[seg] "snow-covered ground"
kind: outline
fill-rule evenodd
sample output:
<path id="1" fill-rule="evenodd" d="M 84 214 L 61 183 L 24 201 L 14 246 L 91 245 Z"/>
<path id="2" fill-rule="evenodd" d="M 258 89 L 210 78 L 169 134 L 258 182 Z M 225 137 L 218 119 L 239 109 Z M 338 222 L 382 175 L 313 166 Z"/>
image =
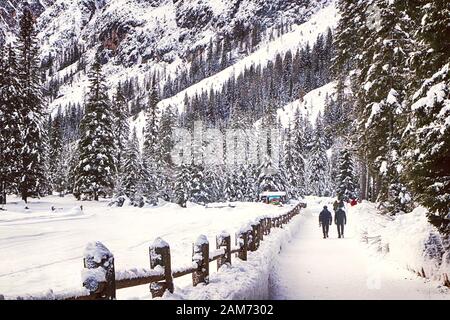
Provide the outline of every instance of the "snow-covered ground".
<path id="1" fill-rule="evenodd" d="M 379 215 L 375 216 L 376 208 L 367 211 L 368 207 L 360 204 L 348 210 L 348 222 L 346 226 L 345 239 L 338 239 L 335 223 L 330 228 L 330 238 L 323 240 L 321 229 L 318 224 L 318 215 L 324 204 L 332 209 L 332 199 L 320 198 L 307 198 L 308 207 L 301 218 L 300 229 L 290 245 L 285 247 L 277 259 L 271 279 L 271 298 L 276 299 L 446 299 L 450 299 L 450 290 L 437 282 L 424 279 L 407 270 L 405 266 L 388 259 L 378 252 L 370 250 L 361 240 L 359 229 L 363 226 L 378 224 Z M 370 221 L 367 225 L 363 220 Z"/>
<path id="2" fill-rule="evenodd" d="M 450 290 L 436 280 L 426 280 L 407 270 L 408 266 L 422 265 L 429 272 L 431 264 L 421 257 L 421 246 L 428 242 L 425 235 L 431 231 L 418 212 L 392 219 L 377 215 L 375 206 L 367 202 L 348 209 L 348 220 L 344 239 L 337 239 L 335 225 L 330 226 L 330 239 L 323 239 L 318 223 L 318 215 L 323 205 L 332 206 L 330 198 L 306 197 L 308 207 L 282 229 L 273 229 L 271 235 L 266 237 L 257 251 L 249 254 L 248 261 L 244 262 L 233 256 L 231 267 L 225 266 L 217 273 L 215 262 L 210 265 L 210 285 L 192 287 L 190 276 L 175 279 L 175 293 L 165 295 L 164 299 L 391 299 L 450 299 Z M 31 201 L 28 211 L 18 199 L 12 198 L 0 214 L 0 293 L 7 298 L 28 294 L 46 294 L 50 288 L 57 294 L 81 289 L 82 257 L 86 243 L 95 240 L 103 242 L 115 255 L 116 271 L 141 267 L 149 268 L 148 247 L 156 237 L 161 237 L 171 245 L 172 263 L 175 268 L 190 265 L 193 242 L 203 233 L 210 240 L 210 250 L 214 251 L 214 238 L 224 230 L 232 235 L 251 220 L 264 215 L 277 215 L 287 212 L 292 206 L 279 207 L 257 203 L 236 203 L 236 207 L 218 206 L 210 208 L 194 205 L 184 209 L 168 202 L 156 208 L 112 208 L 107 206 L 107 201 L 93 202 L 77 202 L 71 197 L 60 198 L 55 196 Z M 117 291 L 117 299 L 150 299 L 150 294 L 147 285 Z M 369 235 L 369 245 L 362 241 L 364 235 Z M 380 234 L 382 241 L 374 241 L 376 234 Z M 405 239 L 409 233 L 416 236 Z M 383 249 L 388 242 L 389 250 Z"/>
<path id="3" fill-rule="evenodd" d="M 106 201 L 94 202 L 77 202 L 70 196 L 63 198 L 54 196 L 32 201 L 27 211 L 17 198 L 8 198 L 9 204 L 3 207 L 8 211 L 0 211 L 0 293 L 9 296 L 28 294 L 39 294 L 51 289 L 56 292 L 81 288 L 82 255 L 87 242 L 99 240 L 114 254 L 116 271 L 139 267 L 149 268 L 148 247 L 157 237 L 161 237 L 170 244 L 173 267 L 188 265 L 191 261 L 192 245 L 199 235 L 205 234 L 214 247 L 216 236 L 223 230 L 230 232 L 234 243 L 234 233 L 250 221 L 262 215 L 278 215 L 290 209 L 259 203 L 236 203 L 236 208 L 205 208 L 194 204 L 184 210 L 177 205 L 168 203 L 157 208 L 109 208 Z M 144 298 L 149 296 L 148 284 L 140 287 L 118 290 L 118 298 Z M 187 276 L 175 280 L 175 285 L 181 287 L 190 285 L 192 280 Z M 215 265 L 211 264 L 211 272 L 215 272 Z M 78 207 L 83 204 L 83 211 Z M 57 210 L 51 211 L 53 205 Z"/>

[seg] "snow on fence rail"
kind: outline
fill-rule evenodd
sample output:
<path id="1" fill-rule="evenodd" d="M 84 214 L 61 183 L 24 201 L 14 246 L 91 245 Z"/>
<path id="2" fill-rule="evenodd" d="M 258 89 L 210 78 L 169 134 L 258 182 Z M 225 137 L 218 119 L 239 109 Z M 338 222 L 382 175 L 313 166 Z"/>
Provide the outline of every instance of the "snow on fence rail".
<path id="1" fill-rule="evenodd" d="M 54 294 L 52 290 L 45 294 L 34 296 L 28 295 L 15 298 L 21 300 L 111 300 L 116 298 L 116 290 L 150 283 L 150 290 L 153 298 L 162 297 L 166 289 L 173 294 L 174 288 L 173 279 L 187 275 L 192 273 L 193 286 L 209 283 L 209 263 L 217 260 L 217 271 L 223 264 L 231 264 L 232 253 L 240 259 L 246 262 L 248 252 L 256 251 L 259 247 L 265 236 L 270 234 L 272 228 L 281 228 L 286 224 L 307 205 L 300 203 L 287 213 L 276 217 L 260 217 L 237 232 L 235 237 L 236 247 L 231 246 L 231 236 L 224 231 L 216 237 L 216 251 L 210 252 L 208 239 L 202 234 L 193 245 L 192 263 L 186 266 L 176 268 L 172 268 L 169 243 L 158 237 L 149 248 L 150 268 L 135 268 L 127 270 L 115 271 L 114 256 L 101 242 L 92 242 L 87 245 L 84 254 L 84 268 L 82 274 L 83 288 L 75 291 L 58 294 Z M 0 301 L 6 298 L 0 295 Z"/>

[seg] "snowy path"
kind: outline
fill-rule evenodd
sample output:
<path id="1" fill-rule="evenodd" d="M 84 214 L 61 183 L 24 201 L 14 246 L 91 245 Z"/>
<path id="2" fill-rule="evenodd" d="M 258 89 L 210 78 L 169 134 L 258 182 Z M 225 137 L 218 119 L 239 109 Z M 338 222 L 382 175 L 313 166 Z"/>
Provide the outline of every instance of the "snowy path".
<path id="1" fill-rule="evenodd" d="M 437 283 L 425 280 L 402 268 L 395 266 L 376 255 L 370 255 L 370 251 L 360 242 L 352 225 L 352 211 L 348 213 L 348 222 L 345 232 L 345 239 L 338 239 L 335 225 L 330 226 L 329 239 L 322 239 L 321 229 L 318 224 L 318 214 L 325 203 L 332 209 L 332 204 L 327 204 L 326 201 L 321 203 L 308 203 L 308 207 L 304 212 L 301 228 L 290 244 L 284 248 L 278 258 L 271 285 L 271 299 L 450 299 L 449 295 L 444 293 L 447 289 L 441 289 Z"/>

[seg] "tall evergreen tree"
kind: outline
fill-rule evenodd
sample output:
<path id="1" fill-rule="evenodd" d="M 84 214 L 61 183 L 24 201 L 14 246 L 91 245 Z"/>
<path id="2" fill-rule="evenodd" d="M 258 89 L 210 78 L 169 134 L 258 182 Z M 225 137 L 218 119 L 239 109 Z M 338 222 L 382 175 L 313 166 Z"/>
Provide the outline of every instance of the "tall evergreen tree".
<path id="1" fill-rule="evenodd" d="M 177 167 L 175 183 L 174 187 L 175 195 L 175 202 L 179 204 L 182 207 L 186 207 L 186 203 L 190 197 L 192 187 L 191 186 L 192 178 L 192 174 L 190 168 L 187 164 L 182 164 Z"/>
<path id="2" fill-rule="evenodd" d="M 19 35 L 17 39 L 18 59 L 18 74 L 21 90 L 20 112 L 22 120 L 21 124 L 22 136 L 22 143 L 20 161 L 20 167 L 19 190 L 22 198 L 26 203 L 29 196 L 38 195 L 48 186 L 45 169 L 44 156 L 46 140 L 45 131 L 43 127 L 45 119 L 41 90 L 38 54 L 37 34 L 34 25 L 34 20 L 33 15 L 29 7 L 25 6 L 19 23 L 20 27 Z"/>
<path id="3" fill-rule="evenodd" d="M 133 133 L 127 145 L 126 152 L 124 156 L 123 177 L 123 187 L 125 195 L 131 199 L 132 203 L 137 200 L 136 197 L 142 182 L 142 177 L 140 176 L 142 172 L 142 168 L 140 151 L 139 142 L 137 137 L 136 128 L 134 128 Z"/>
<path id="4" fill-rule="evenodd" d="M 124 95 L 123 96 L 122 87 L 120 83 L 119 83 L 113 100 L 112 107 L 114 118 L 114 126 L 113 130 L 115 134 L 116 150 L 116 162 L 117 171 L 119 174 L 122 172 L 125 149 L 130 137 L 130 131 L 128 119 L 130 115 L 129 114 L 128 106 Z"/>
<path id="5" fill-rule="evenodd" d="M 144 185 L 145 193 L 152 203 L 156 204 L 157 196 L 157 191 L 158 171 L 156 160 L 157 162 L 158 144 L 158 119 L 159 113 L 157 105 L 159 100 L 157 81 L 156 75 L 153 75 L 152 85 L 150 91 L 148 99 L 148 104 L 145 113 L 146 118 L 145 122 L 144 133 L 143 162 L 144 170 L 145 174 L 144 179 Z"/>
<path id="6" fill-rule="evenodd" d="M 341 151 L 339 167 L 338 179 L 337 194 L 338 198 L 347 201 L 350 199 L 355 199 L 357 196 L 357 185 L 353 163 L 352 156 L 349 150 L 345 149 Z"/>
<path id="7" fill-rule="evenodd" d="M 62 168 L 64 165 L 64 159 L 62 158 L 63 150 L 63 139 L 62 116 L 61 111 L 59 108 L 54 120 L 50 119 L 49 138 L 49 167 L 50 179 L 52 186 L 52 190 L 58 192 L 62 195 L 65 188 L 63 181 L 65 180 L 61 176 L 62 172 Z"/>
<path id="8" fill-rule="evenodd" d="M 329 163 L 328 158 L 326 152 L 326 147 L 325 142 L 323 136 L 324 136 L 321 116 L 320 113 L 317 119 L 314 136 L 311 147 L 310 156 L 308 160 L 309 178 L 309 190 L 311 194 L 318 196 L 324 196 L 330 193 L 329 186 Z"/>
<path id="9" fill-rule="evenodd" d="M 428 208 L 430 221 L 444 233 L 450 233 L 449 225 L 446 219 L 450 210 L 450 142 L 450 51 L 448 39 L 450 32 L 450 3 L 442 0 L 436 1 L 427 0 L 422 2 L 417 8 L 418 21 L 420 21 L 420 27 L 417 36 L 418 49 L 412 62 L 418 85 L 412 96 L 409 108 L 411 112 L 408 124 L 405 128 L 406 150 L 403 157 L 402 172 L 414 194 L 414 199 Z"/>
<path id="10" fill-rule="evenodd" d="M 20 171 L 20 162 L 17 161 L 20 159 L 20 151 L 22 144 L 22 134 L 21 130 L 22 114 L 19 107 L 21 103 L 20 97 L 22 92 L 20 83 L 17 77 L 18 69 L 15 52 L 10 44 L 5 50 L 1 49 L 0 54 L 0 164 L 0 204 L 5 204 L 7 191 L 15 191 L 18 182 Z"/>
<path id="11" fill-rule="evenodd" d="M 168 201 L 173 195 L 174 166 L 172 160 L 171 154 L 174 144 L 172 138 L 177 119 L 172 107 L 168 106 L 163 112 L 161 118 L 159 128 L 158 126 L 157 141 L 158 145 L 156 157 L 156 163 L 158 170 L 157 179 L 157 187 L 159 191 L 159 196 Z"/>
<path id="12" fill-rule="evenodd" d="M 98 200 L 100 195 L 110 195 L 112 191 L 114 184 L 113 178 L 116 172 L 115 148 L 113 128 L 113 119 L 111 109 L 111 104 L 107 95 L 107 90 L 105 84 L 105 80 L 100 63 L 97 59 L 93 64 L 89 76 L 90 85 L 88 99 L 85 108 L 85 113 L 81 123 L 81 138 L 78 145 L 79 151 L 79 161 L 76 169 L 76 176 L 74 192 L 78 198 Z"/>

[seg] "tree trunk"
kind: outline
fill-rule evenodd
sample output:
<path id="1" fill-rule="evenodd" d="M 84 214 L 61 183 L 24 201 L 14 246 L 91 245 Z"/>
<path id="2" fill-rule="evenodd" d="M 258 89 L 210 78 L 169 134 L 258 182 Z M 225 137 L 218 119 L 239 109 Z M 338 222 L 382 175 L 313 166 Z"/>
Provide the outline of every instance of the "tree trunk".
<path id="1" fill-rule="evenodd" d="M 6 182 L 2 181 L 0 183 L 0 205 L 6 204 L 6 188 L 5 183 Z"/>
<path id="2" fill-rule="evenodd" d="M 367 200 L 368 194 L 368 173 L 367 166 L 365 162 L 366 161 L 361 160 L 360 163 L 360 199 L 363 200 Z"/>
<path id="3" fill-rule="evenodd" d="M 27 203 L 28 193 L 27 195 L 27 190 L 24 188 L 22 188 L 21 193 L 21 197 L 24 202 Z"/>
<path id="4" fill-rule="evenodd" d="M 376 203 L 380 189 L 381 180 L 379 175 L 377 174 L 373 176 L 372 181 L 372 190 L 371 201 Z"/>

